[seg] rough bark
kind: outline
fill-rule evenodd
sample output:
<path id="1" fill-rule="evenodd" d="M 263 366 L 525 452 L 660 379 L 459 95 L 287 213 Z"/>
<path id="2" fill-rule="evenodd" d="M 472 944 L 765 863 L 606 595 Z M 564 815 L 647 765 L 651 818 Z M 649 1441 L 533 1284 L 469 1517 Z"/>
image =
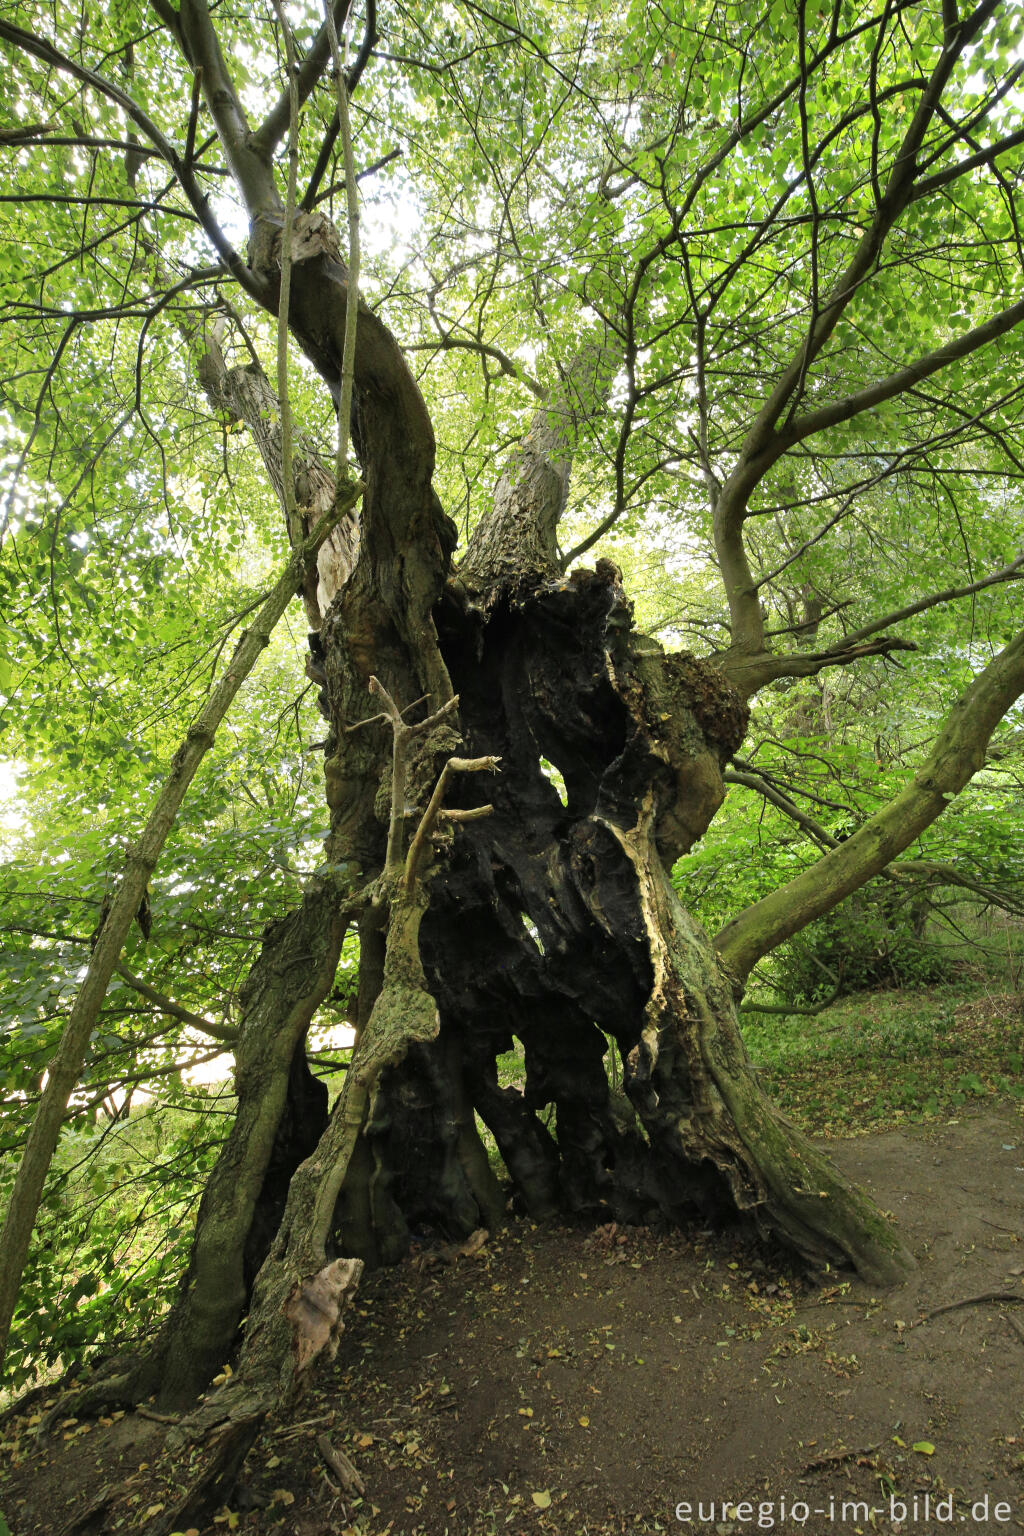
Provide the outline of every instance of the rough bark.
<path id="1" fill-rule="evenodd" d="M 557 529 L 567 501 L 572 464 L 582 431 L 602 414 L 620 353 L 608 338 L 595 338 L 583 344 L 534 418 L 519 447 L 514 451 L 497 484 L 489 513 L 477 526 L 458 574 L 468 593 L 478 596 L 497 593 L 508 583 L 530 583 L 556 575 L 559 569 Z"/>
<path id="2" fill-rule="evenodd" d="M 227 368 L 217 334 L 208 335 L 197 371 L 211 404 L 234 421 L 244 421 L 254 439 L 270 483 L 283 506 L 284 498 L 280 409 L 278 398 L 264 372 L 256 363 Z M 359 522 L 354 509 L 346 513 L 308 564 L 303 576 L 302 595 L 310 628 L 318 631 L 324 613 L 353 570 L 358 552 Z M 312 440 L 300 432 L 293 445 L 293 480 L 297 505 L 296 526 L 287 529 L 292 543 L 301 542 L 333 503 L 336 489 L 336 474 Z"/>
<path id="3" fill-rule="evenodd" d="M 375 672 L 388 692 L 405 703 L 428 700 L 435 709 L 451 701 L 451 685 L 437 645 L 432 609 L 442 590 L 454 534 L 432 491 L 434 440 L 424 403 L 394 339 L 371 312 L 361 307 L 355 360 L 354 435 L 365 477 L 357 565 L 327 613 L 319 638 L 326 656 L 326 694 L 335 726 L 326 748 L 325 779 L 333 826 L 326 856 L 346 892 L 373 882 L 384 868 L 391 795 L 389 722 L 374 723 L 369 684 Z M 253 1018 L 240 1047 L 239 1114 L 204 1199 L 183 1292 L 155 1349 L 98 1383 L 88 1400 L 137 1398 L 156 1383 L 167 1406 L 178 1406 L 201 1390 L 230 1353 L 249 1294 L 246 1278 L 269 1239 L 270 1212 L 281 1202 L 270 1165 L 286 1166 L 302 1136 L 287 1138 L 280 1124 L 288 1103 L 288 1083 L 302 1083 L 295 1057 L 313 1012 L 331 987 L 348 910 L 344 895 L 335 892 L 336 912 L 330 916 L 327 880 L 266 944 L 246 993 L 253 998 Z M 300 340 L 333 388 L 338 381 L 348 289 L 334 231 L 319 215 L 300 215 L 294 223 L 292 321 Z M 262 282 L 272 286 L 279 256 L 280 229 L 269 217 L 256 227 L 251 254 Z M 438 768 L 436 743 L 410 764 L 410 786 L 432 785 Z M 247 375 L 246 385 L 258 385 L 251 399 L 262 399 L 257 376 Z"/>
<path id="4" fill-rule="evenodd" d="M 335 1206 L 364 1126 L 372 1110 L 382 1071 L 399 1063 L 411 1046 L 435 1039 L 439 1026 L 437 1007 L 427 987 L 420 956 L 419 929 L 428 901 L 424 877 L 433 859 L 434 836 L 444 815 L 441 802 L 451 774 L 497 767 L 492 757 L 471 761 L 448 756 L 455 737 L 446 721 L 454 706 L 448 704 L 417 727 L 407 727 L 385 689 L 375 688 L 385 700 L 395 742 L 390 825 L 399 835 L 390 839 L 384 872 L 373 893 L 372 905 L 383 914 L 387 932 L 381 987 L 356 1046 L 343 1087 L 325 1129 L 310 1155 L 291 1173 L 280 1223 L 255 1284 L 237 1371 L 223 1388 L 204 1399 L 168 1438 L 169 1452 L 189 1446 L 194 1462 L 183 1498 L 173 1501 L 149 1530 L 156 1536 L 207 1516 L 224 1496 L 269 1412 L 290 1406 L 323 1354 L 334 1355 L 342 1328 L 342 1312 L 354 1294 L 364 1265 L 359 1259 L 328 1257 L 328 1240 Z M 399 767 L 413 791 L 435 788 L 406 854 Z M 429 768 L 443 752 L 448 757 L 439 778 Z M 195 1328 L 195 1304 L 188 1315 Z"/>
<path id="5" fill-rule="evenodd" d="M 377 1113 L 363 1133 L 376 1198 L 370 1211 L 345 1187 L 336 1215 L 335 1245 L 375 1261 L 406 1248 L 411 1228 L 459 1238 L 488 1219 L 482 1197 L 455 1153 L 474 1108 L 496 1137 L 518 1200 L 535 1218 L 559 1212 L 597 1219 L 750 1218 L 821 1266 L 852 1263 L 874 1281 L 893 1280 L 912 1262 L 885 1222 L 764 1099 L 749 1068 L 737 1025 L 730 979 L 672 891 L 667 870 L 706 828 L 722 800 L 721 768 L 745 730 L 746 709 L 719 672 L 691 657 L 664 657 L 635 632 L 613 566 L 515 591 L 489 602 L 487 619 L 453 595 L 439 619 L 442 653 L 456 686 L 467 747 L 502 758 L 491 818 L 459 828 L 445 871 L 437 877 L 422 936 L 425 970 L 442 1019 L 438 1044 L 420 1047 L 382 1081 Z M 498 1086 L 495 1060 L 519 1039 L 527 1061 L 524 1093 Z M 609 1091 L 607 1052 L 619 1055 L 625 1095 Z M 466 782 L 460 803 L 472 811 L 478 786 Z"/>
<path id="6" fill-rule="evenodd" d="M 95 937 L 90 960 L 57 1050 L 48 1067 L 48 1076 L 27 1141 L 0 1235 L 0 1356 L 2 1360 L 45 1179 L 58 1141 L 66 1107 L 82 1067 L 91 1034 L 130 928 L 186 793 L 236 695 L 269 642 L 270 635 L 288 607 L 308 559 L 313 557 L 327 532 L 357 499 L 358 489 L 348 490 L 297 550 L 248 629 L 243 632 L 229 664 L 172 760 L 170 771 L 140 836 L 127 855 L 125 871 Z"/>
<path id="7" fill-rule="evenodd" d="M 349 918 L 343 890 L 331 879 L 315 882 L 298 910 L 268 928 L 259 958 L 242 991 L 243 1020 L 234 1070 L 238 1105 L 231 1133 L 204 1191 L 188 1270 L 157 1359 L 156 1383 L 165 1406 L 181 1407 L 191 1401 L 228 1359 L 257 1273 L 277 1229 L 290 1180 L 297 1165 L 313 1150 L 326 1123 L 326 1093 L 310 1087 L 302 1047 L 312 1016 L 331 988 Z"/>
<path id="8" fill-rule="evenodd" d="M 205 1197 L 181 1301 L 147 1370 L 174 1403 L 195 1395 L 232 1348 L 243 1308 L 252 1301 L 236 1382 L 200 1409 L 170 1449 L 200 1447 L 187 1497 L 165 1510 L 162 1528 L 185 1527 L 225 1492 L 271 1405 L 298 1392 L 320 1354 L 333 1348 L 365 1258 L 400 1258 L 415 1227 L 457 1237 L 501 1217 L 502 1196 L 484 1158 L 475 1116 L 494 1132 L 520 1205 L 536 1216 L 750 1219 L 821 1266 L 854 1263 L 870 1280 L 891 1281 L 912 1261 L 886 1223 L 762 1097 L 736 1027 L 732 974 L 682 908 L 668 878 L 672 862 L 704 831 L 723 797 L 721 771 L 746 726 L 742 697 L 768 679 L 894 648 L 889 638 L 790 659 L 770 656 L 742 531 L 751 492 L 783 450 L 823 424 L 819 413 L 779 430 L 784 412 L 797 409 L 807 366 L 825 344 L 912 193 L 918 149 L 969 28 L 944 53 L 913 112 L 901 152 L 845 275 L 818 308 L 807 343 L 768 396 L 717 499 L 714 533 L 734 626 L 727 676 L 689 657 L 665 657 L 635 632 L 612 566 L 558 580 L 557 532 L 576 435 L 608 382 L 597 348 L 585 390 L 571 374 L 536 418 L 454 583 L 446 584 L 454 533 L 431 490 L 434 446 L 429 416 L 396 342 L 373 311 L 358 307 L 352 429 L 366 484 L 359 548 L 347 545 L 326 611 L 303 572 L 310 624 L 320 628 L 331 735 L 325 761 L 332 866 L 345 868 L 344 889 L 375 886 L 359 915 L 363 951 L 357 1052 L 326 1129 L 300 1053 L 305 1027 L 332 980 L 346 908 L 327 883 L 267 939 L 251 983 L 239 1059 L 239 1118 Z M 271 314 L 279 301 L 282 211 L 271 166 L 284 126 L 280 106 L 253 132 L 232 80 L 205 0 L 153 3 L 193 69 L 253 225 L 248 268 L 227 252 L 230 270 Z M 469 753 L 503 763 L 487 819 L 478 782 L 459 783 L 446 864 L 429 889 L 396 868 L 407 805 L 423 799 L 453 741 L 431 732 L 417 758 L 391 757 L 395 718 L 374 718 L 367 691 L 373 675 L 410 711 L 440 712 L 459 690 L 461 732 Z M 290 243 L 294 285 L 288 323 L 338 400 L 343 336 L 351 319 L 348 277 L 333 228 L 320 214 L 299 214 Z M 272 482 L 279 485 L 282 443 L 261 373 L 223 368 L 210 350 L 208 389 L 253 428 Z M 723 945 L 739 973 L 749 951 L 815 905 L 802 886 Z M 828 866 L 830 906 L 844 882 L 862 883 L 890 845 L 888 822 Z M 937 810 L 964 768 L 961 742 L 914 791 L 908 820 Z M 330 476 L 311 445 L 299 445 L 302 460 L 312 508 L 330 496 Z M 525 1091 L 500 1086 L 495 1059 L 518 1039 L 526 1057 Z M 328 52 L 323 33 L 311 47 L 291 91 L 307 95 Z M 609 1088 L 608 1053 L 618 1055 L 623 1092 Z M 980 714 L 1011 695 L 1005 677 Z"/>

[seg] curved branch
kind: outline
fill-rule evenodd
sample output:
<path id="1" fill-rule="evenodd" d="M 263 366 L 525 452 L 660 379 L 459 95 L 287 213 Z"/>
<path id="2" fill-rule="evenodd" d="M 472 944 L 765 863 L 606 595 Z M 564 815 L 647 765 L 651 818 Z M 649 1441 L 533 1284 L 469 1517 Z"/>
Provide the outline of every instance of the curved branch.
<path id="1" fill-rule="evenodd" d="M 783 431 L 775 436 L 771 449 L 764 457 L 766 468 L 792 446 L 829 427 L 847 422 L 856 416 L 912 389 L 925 379 L 1005 335 L 1024 320 L 1024 300 L 1020 300 L 983 323 L 892 374 L 841 400 L 796 419 Z"/>
<path id="2" fill-rule="evenodd" d="M 947 886 L 968 891 L 977 896 L 986 904 L 1015 915 L 1024 915 L 1024 901 L 1003 889 L 972 878 L 964 874 L 953 865 L 941 861 L 923 860 L 900 861 L 890 866 L 887 873 L 905 879 L 915 879 L 938 886 Z"/>
<path id="3" fill-rule="evenodd" d="M 1007 711 L 1024 691 L 1024 630 L 979 675 L 954 704 L 930 755 L 910 783 L 891 803 L 867 821 L 843 843 L 779 889 L 747 909 L 720 931 L 715 942 L 723 962 L 741 986 L 758 960 L 881 872 L 930 825 L 984 764 L 988 740 Z"/>
<path id="4" fill-rule="evenodd" d="M 330 23 L 326 22 L 321 26 L 295 76 L 300 106 L 308 99 L 327 68 L 332 54 L 331 30 L 337 31 L 347 19 L 351 8 L 351 0 L 335 0 Z M 287 131 L 289 114 L 289 93 L 285 90 L 253 136 L 253 141 L 268 158 Z M 345 80 L 350 94 L 358 82 L 377 40 L 375 0 L 368 0 L 366 22 L 362 43 L 352 69 L 346 73 Z"/>
<path id="5" fill-rule="evenodd" d="M 764 686 L 781 678 L 814 676 L 831 666 L 847 666 L 866 658 L 876 656 L 888 656 L 897 651 L 916 651 L 918 646 L 897 636 L 882 635 L 878 639 L 856 643 L 846 639 L 827 650 L 815 652 L 794 652 L 777 655 L 763 650 L 752 655 L 736 650 L 726 651 L 714 658 L 715 663 L 745 700 Z"/>
<path id="6" fill-rule="evenodd" d="M 123 964 L 118 964 L 116 973 L 133 989 L 153 1003 L 160 1012 L 206 1034 L 217 1041 L 233 1045 L 238 1040 L 238 1031 L 229 1026 L 219 1024 L 203 1015 L 197 1014 L 170 999 L 132 972 Z"/>
<path id="7" fill-rule="evenodd" d="M 957 63 L 998 8 L 999 0 L 984 0 L 961 24 L 938 59 L 896 153 L 884 189 L 880 188 L 875 212 L 845 270 L 819 304 L 807 334 L 769 392 L 746 437 L 736 463 L 723 486 L 715 508 L 714 529 L 715 546 L 729 604 L 734 650 L 749 655 L 763 650 L 763 622 L 743 533 L 749 496 L 780 455 L 801 438 L 793 435 L 792 424 L 780 434 L 776 428 L 785 411 L 794 408 L 810 369 L 833 334 L 843 314 L 876 264 L 890 233 L 912 199 L 920 149 Z M 908 388 L 923 375 L 911 374 L 899 388 Z"/>
<path id="8" fill-rule="evenodd" d="M 801 828 L 812 839 L 820 845 L 830 849 L 841 845 L 821 824 L 801 810 L 792 800 L 770 783 L 768 779 L 757 773 L 728 770 L 722 773 L 723 783 L 733 783 L 749 788 L 774 805 Z"/>
<path id="9" fill-rule="evenodd" d="M 899 610 L 895 610 L 846 636 L 843 643 L 848 646 L 857 643 L 893 625 L 943 603 L 975 594 L 992 586 L 1014 580 L 1024 579 L 1024 553 L 1013 561 L 990 576 L 960 587 L 953 587 L 929 595 Z"/>
<path id="10" fill-rule="evenodd" d="M 524 384 L 537 399 L 546 400 L 548 391 L 540 384 L 519 364 L 499 347 L 470 337 L 457 337 L 449 331 L 443 333 L 434 341 L 406 344 L 403 349 L 407 352 L 435 352 L 450 350 L 462 350 L 472 352 L 497 363 L 500 373 L 505 377 L 512 378 Z"/>
<path id="11" fill-rule="evenodd" d="M 193 172 L 159 128 L 129 95 L 103 76 L 69 58 L 47 41 L 9 22 L 0 19 L 0 37 L 27 54 L 89 86 L 122 108 L 172 169 L 205 232 L 229 271 L 254 298 L 262 299 L 263 287 L 228 240 L 210 209 L 208 196 L 199 185 Z"/>

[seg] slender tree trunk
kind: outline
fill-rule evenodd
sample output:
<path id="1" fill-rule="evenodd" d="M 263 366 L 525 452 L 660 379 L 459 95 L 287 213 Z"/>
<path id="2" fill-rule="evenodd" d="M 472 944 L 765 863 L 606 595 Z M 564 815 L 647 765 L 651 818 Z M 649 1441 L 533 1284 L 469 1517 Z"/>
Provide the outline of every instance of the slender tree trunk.
<path id="1" fill-rule="evenodd" d="M 230 1135 L 204 1191 L 189 1266 L 159 1352 L 150 1357 L 148 1388 L 159 1391 L 163 1402 L 179 1407 L 192 1401 L 228 1359 L 258 1270 L 277 1230 L 290 1179 L 299 1163 L 314 1150 L 327 1122 L 326 1090 L 309 1085 L 302 1044 L 313 1014 L 332 987 L 348 919 L 344 890 L 331 878 L 316 881 L 297 911 L 269 926 L 259 958 L 242 991 L 243 1018 L 234 1071 L 238 1105 Z"/>
<path id="2" fill-rule="evenodd" d="M 250 626 L 239 641 L 229 665 L 172 761 L 170 771 L 139 839 L 128 853 L 125 870 L 95 937 L 91 957 L 48 1074 L 21 1161 L 0 1237 L 0 1357 L 2 1361 L 46 1175 L 56 1148 L 67 1104 L 81 1071 L 89 1039 L 125 941 L 185 795 L 230 706 L 269 641 L 270 635 L 289 605 L 308 560 L 313 559 L 325 536 L 357 499 L 357 488 L 331 507 L 314 532 L 299 547 Z"/>

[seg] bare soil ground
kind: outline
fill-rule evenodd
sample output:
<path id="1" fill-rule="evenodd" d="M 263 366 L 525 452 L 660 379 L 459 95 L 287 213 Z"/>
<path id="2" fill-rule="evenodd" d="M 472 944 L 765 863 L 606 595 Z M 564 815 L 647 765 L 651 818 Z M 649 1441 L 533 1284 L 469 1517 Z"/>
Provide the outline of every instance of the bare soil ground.
<path id="1" fill-rule="evenodd" d="M 936 1124 L 868 1135 L 829 1145 L 837 1162 L 892 1212 L 916 1250 L 920 1270 L 899 1290 L 877 1296 L 858 1282 L 805 1283 L 786 1259 L 740 1234 L 508 1228 L 477 1255 L 443 1267 L 424 1260 L 370 1277 L 337 1358 L 291 1421 L 273 1424 L 251 1455 L 237 1499 L 206 1529 L 287 1536 L 536 1536 L 800 1530 L 819 1536 L 871 1531 L 1024 1530 L 1024 1117 L 1008 1105 Z M 105 1482 L 134 1480 L 140 1514 L 150 1507 L 149 1460 L 158 1453 L 163 1425 L 119 1417 L 93 1426 L 68 1422 L 45 1450 L 34 1439 L 33 1413 L 0 1429 L 0 1503 L 13 1536 L 55 1533 Z M 354 1461 L 367 1485 L 361 1502 L 341 1496 L 316 1444 L 323 1433 Z"/>

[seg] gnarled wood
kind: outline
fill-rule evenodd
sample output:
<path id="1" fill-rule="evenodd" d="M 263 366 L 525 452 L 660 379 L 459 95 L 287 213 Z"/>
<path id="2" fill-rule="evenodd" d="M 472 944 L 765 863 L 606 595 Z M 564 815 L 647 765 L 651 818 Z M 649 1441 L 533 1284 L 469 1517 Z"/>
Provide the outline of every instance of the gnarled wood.
<path id="1" fill-rule="evenodd" d="M 451 1155 L 472 1106 L 495 1134 L 519 1201 L 536 1216 L 561 1211 L 605 1220 L 745 1216 L 822 1266 L 853 1263 L 874 1281 L 893 1280 L 912 1261 L 886 1223 L 764 1099 L 750 1070 L 739 1033 L 730 981 L 707 939 L 683 911 L 667 877 L 672 864 L 705 830 L 724 796 L 720 770 L 745 731 L 746 708 L 719 672 L 694 658 L 661 656 L 634 629 L 613 566 L 499 595 L 488 606 L 488 619 L 453 599 L 440 620 L 441 651 L 458 690 L 464 734 L 471 751 L 501 756 L 503 775 L 487 792 L 494 812 L 485 822 L 461 824 L 422 926 L 425 971 L 442 1019 L 438 1044 L 421 1046 L 382 1081 L 378 1111 L 363 1132 L 379 1198 L 360 1226 L 351 1219 L 356 1197 L 343 1190 L 335 1241 L 374 1260 L 401 1249 L 412 1226 L 457 1239 L 485 1222 L 487 1213 Z M 516 1039 L 524 1051 L 527 1081 L 523 1093 L 497 1087 L 495 1061 Z M 608 1086 L 608 1052 L 619 1057 L 624 1095 Z M 474 809 L 477 785 L 461 785 L 461 805 Z"/>

